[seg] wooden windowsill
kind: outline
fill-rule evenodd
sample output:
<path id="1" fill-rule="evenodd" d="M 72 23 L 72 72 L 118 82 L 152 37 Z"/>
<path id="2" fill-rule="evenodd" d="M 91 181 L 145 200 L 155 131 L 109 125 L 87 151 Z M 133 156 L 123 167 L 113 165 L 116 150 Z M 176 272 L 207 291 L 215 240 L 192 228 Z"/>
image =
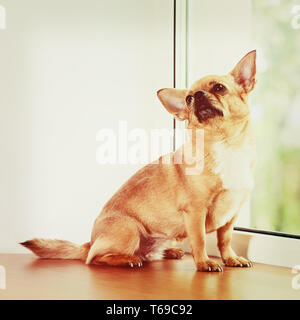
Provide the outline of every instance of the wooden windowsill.
<path id="1" fill-rule="evenodd" d="M 6 268 L 6 290 L 0 290 L 0 300 L 5 299 L 145 299 L 300 299 L 300 290 L 292 289 L 292 280 L 295 275 L 291 273 L 291 269 L 260 264 L 255 264 L 253 268 L 224 268 L 224 273 L 203 273 L 195 271 L 193 260 L 191 256 L 187 255 L 181 260 L 171 260 L 157 261 L 146 264 L 140 269 L 113 268 L 102 266 L 86 266 L 83 262 L 67 260 L 40 260 L 29 254 L 0 254 L 0 264 Z"/>

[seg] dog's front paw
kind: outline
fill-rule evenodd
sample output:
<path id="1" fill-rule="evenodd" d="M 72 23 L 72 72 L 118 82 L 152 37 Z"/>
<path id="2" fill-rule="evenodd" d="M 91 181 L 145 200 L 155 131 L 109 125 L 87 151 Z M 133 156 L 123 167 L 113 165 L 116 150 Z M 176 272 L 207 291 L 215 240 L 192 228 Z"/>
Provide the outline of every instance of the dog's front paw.
<path id="1" fill-rule="evenodd" d="M 248 260 L 242 257 L 230 257 L 228 258 L 223 260 L 224 264 L 229 267 L 251 267 L 253 266 L 251 262 L 251 261 Z"/>
<path id="2" fill-rule="evenodd" d="M 217 263 L 214 261 L 210 259 L 196 263 L 197 271 L 208 272 L 222 272 L 223 270 L 221 266 Z"/>

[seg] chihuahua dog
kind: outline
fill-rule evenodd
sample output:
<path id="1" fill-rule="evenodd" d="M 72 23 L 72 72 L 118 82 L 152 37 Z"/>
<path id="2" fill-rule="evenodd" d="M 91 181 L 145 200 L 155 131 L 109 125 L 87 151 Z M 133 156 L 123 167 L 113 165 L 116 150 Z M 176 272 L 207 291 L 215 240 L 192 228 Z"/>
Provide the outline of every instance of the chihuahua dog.
<path id="1" fill-rule="evenodd" d="M 235 253 L 230 246 L 234 224 L 239 213 L 246 204 L 253 186 L 253 173 L 255 161 L 255 148 L 250 122 L 250 111 L 247 103 L 248 95 L 255 85 L 256 63 L 256 51 L 251 51 L 241 59 L 230 73 L 223 76 L 213 75 L 207 76 L 195 82 L 188 91 L 168 88 L 157 91 L 158 97 L 166 109 L 179 120 L 187 120 L 187 127 L 191 132 L 189 141 L 176 151 L 169 154 L 171 161 L 167 164 L 162 162 L 162 157 L 156 162 L 145 166 L 129 179 L 106 204 L 94 224 L 90 242 L 82 245 L 76 245 L 68 241 L 58 240 L 35 239 L 20 243 L 42 258 L 63 259 L 82 259 L 88 264 L 103 264 L 115 266 L 141 267 L 143 262 L 157 258 L 157 253 L 165 259 L 179 259 L 184 255 L 183 249 L 167 247 L 168 240 L 188 238 L 197 270 L 216 272 L 222 271 L 222 266 L 207 256 L 205 245 L 206 234 L 217 230 L 218 246 L 225 266 L 236 267 L 252 267 L 251 262 Z M 197 147 L 195 132 L 200 129 L 204 132 L 202 146 L 203 158 L 196 161 L 205 161 L 200 173 L 194 174 L 187 174 L 190 164 L 185 161 L 176 163 L 176 157 L 184 152 L 186 146 L 195 151 Z"/>

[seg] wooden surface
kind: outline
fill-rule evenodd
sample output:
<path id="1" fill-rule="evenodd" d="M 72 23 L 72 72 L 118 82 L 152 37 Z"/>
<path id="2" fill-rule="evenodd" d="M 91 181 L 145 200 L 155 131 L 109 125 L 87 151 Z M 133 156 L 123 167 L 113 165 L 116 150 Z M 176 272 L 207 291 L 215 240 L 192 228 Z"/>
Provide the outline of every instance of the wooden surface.
<path id="1" fill-rule="evenodd" d="M 29 254 L 1 254 L 0 259 L 0 264 L 6 268 L 6 290 L 0 290 L 0 299 L 143 299 L 300 299 L 300 290 L 292 290 L 292 279 L 295 275 L 288 268 L 284 268 L 257 264 L 251 269 L 231 268 L 224 268 L 224 273 L 203 273 L 195 271 L 192 257 L 188 255 L 181 260 L 168 260 L 151 262 L 139 269 L 114 268 L 101 266 L 87 266 L 82 262 L 78 261 L 48 260 L 39 260 Z"/>

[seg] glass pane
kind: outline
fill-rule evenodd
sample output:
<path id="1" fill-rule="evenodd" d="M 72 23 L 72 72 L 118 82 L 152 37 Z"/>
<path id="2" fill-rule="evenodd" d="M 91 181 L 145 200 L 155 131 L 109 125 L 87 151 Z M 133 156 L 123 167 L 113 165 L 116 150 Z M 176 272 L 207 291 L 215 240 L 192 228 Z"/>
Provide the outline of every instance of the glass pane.
<path id="1" fill-rule="evenodd" d="M 258 160 L 256 170 L 256 186 L 253 196 L 251 222 L 251 226 L 261 229 L 266 229 L 300 234 L 300 89 L 300 1 L 289 1 L 253 0 L 253 24 L 253 38 L 260 52 L 260 62 L 257 88 L 255 90 L 252 101 L 253 114 L 258 148 Z"/>
<path id="2" fill-rule="evenodd" d="M 257 162 L 255 176 L 255 184 L 251 204 L 251 211 L 242 213 L 237 224 L 241 226 L 288 233 L 300 234 L 300 87 L 300 1 L 276 0 L 232 0 L 226 1 L 190 0 L 188 16 L 188 63 L 187 68 L 189 85 L 206 74 L 223 74 L 229 72 L 240 58 L 249 51 L 256 48 L 258 53 L 257 64 L 257 77 L 258 81 L 249 101 L 252 111 L 252 117 L 257 143 Z"/>

